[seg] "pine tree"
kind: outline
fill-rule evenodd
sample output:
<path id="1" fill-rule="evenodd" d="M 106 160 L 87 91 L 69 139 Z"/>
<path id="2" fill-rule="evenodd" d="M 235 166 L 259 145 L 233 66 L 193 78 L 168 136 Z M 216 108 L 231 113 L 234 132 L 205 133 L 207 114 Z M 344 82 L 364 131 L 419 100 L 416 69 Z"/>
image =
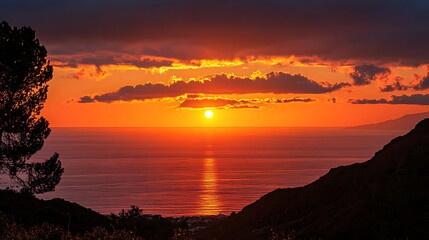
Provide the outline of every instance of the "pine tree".
<path id="1" fill-rule="evenodd" d="M 7 22 L 0 22 L 0 29 L 0 174 L 10 176 L 9 187 L 31 194 L 37 194 L 55 190 L 56 185 L 60 182 L 63 170 L 57 152 L 51 158 L 43 162 L 30 162 L 30 157 L 42 148 L 44 141 L 50 134 L 49 124 L 47 120 L 39 115 L 47 98 L 48 82 L 53 78 L 53 68 L 47 59 L 47 52 L 44 46 L 36 39 L 34 30 L 28 27 L 16 28 L 11 28 Z"/>

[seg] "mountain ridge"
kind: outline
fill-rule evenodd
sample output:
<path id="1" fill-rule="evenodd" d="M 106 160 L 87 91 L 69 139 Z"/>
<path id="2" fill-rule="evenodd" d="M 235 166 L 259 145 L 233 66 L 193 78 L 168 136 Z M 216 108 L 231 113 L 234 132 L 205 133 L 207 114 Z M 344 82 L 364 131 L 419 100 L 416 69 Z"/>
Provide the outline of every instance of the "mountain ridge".
<path id="1" fill-rule="evenodd" d="M 243 208 L 241 212 L 232 215 L 223 221 L 210 227 L 199 234 L 200 239 L 260 239 L 287 238 L 291 234 L 298 239 L 429 239 L 429 194 L 426 189 L 429 184 L 429 119 L 425 119 L 416 125 L 414 129 L 405 135 L 395 138 L 387 144 L 368 161 L 334 168 L 314 182 L 302 187 L 294 188 L 278 189 L 265 195 L 255 202 Z"/>

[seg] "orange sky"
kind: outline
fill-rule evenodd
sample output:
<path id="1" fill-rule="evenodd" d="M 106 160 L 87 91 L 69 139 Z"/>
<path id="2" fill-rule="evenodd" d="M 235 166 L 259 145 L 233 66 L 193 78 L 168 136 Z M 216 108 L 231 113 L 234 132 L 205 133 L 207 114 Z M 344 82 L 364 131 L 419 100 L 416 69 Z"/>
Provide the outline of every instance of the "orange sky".
<path id="1" fill-rule="evenodd" d="M 43 114 L 50 122 L 52 127 L 97 127 L 232 126 L 347 126 L 377 122 L 400 117 L 405 114 L 429 111 L 429 31 L 428 2 L 419 0 L 401 1 L 370 1 L 316 0 L 290 1 L 267 0 L 203 1 L 184 0 L 110 1 L 97 0 L 44 2 L 21 0 L 1 2 L 0 16 L 12 26 L 31 26 L 36 32 L 37 37 L 47 49 L 54 73 Z M 205 108 L 211 108 L 216 116 L 209 120 L 203 117 Z"/>
<path id="2" fill-rule="evenodd" d="M 272 65 L 270 59 L 255 63 L 226 62 L 199 67 L 191 67 L 183 69 L 140 69 L 133 67 L 128 67 L 111 65 L 101 67 L 102 74 L 98 73 L 96 67 L 89 65 L 80 65 L 76 67 L 55 67 L 53 79 L 50 84 L 48 99 L 43 114 L 51 123 L 52 127 L 108 127 L 131 126 L 135 127 L 160 126 L 313 126 L 347 126 L 381 121 L 399 117 L 405 114 L 427 111 L 428 107 L 423 105 L 359 104 L 351 104 L 349 99 L 376 98 L 387 98 L 398 93 L 392 92 L 381 93 L 379 88 L 386 85 L 386 80 L 374 80 L 371 84 L 363 86 L 351 86 L 331 92 L 319 94 L 274 94 L 268 93 L 203 95 L 207 97 L 222 97 L 230 99 L 269 99 L 312 98 L 314 102 L 264 103 L 258 104 L 258 108 L 245 108 L 235 109 L 226 107 L 218 108 L 211 107 L 215 114 L 214 118 L 208 119 L 204 118 L 204 108 L 178 108 L 183 99 L 167 98 L 160 98 L 145 100 L 85 103 L 78 102 L 81 97 L 117 91 L 121 87 L 127 85 L 133 86 L 150 82 L 167 84 L 172 81 L 189 81 L 189 79 L 201 79 L 221 73 L 233 74 L 238 76 L 247 77 L 273 72 L 283 72 L 293 74 L 301 74 L 309 78 L 332 83 L 351 82 L 350 73 L 354 71 L 352 66 L 344 66 L 340 67 L 294 64 L 281 62 L 277 57 Z M 392 68 L 392 72 L 387 81 L 399 76 L 410 81 L 415 81 L 415 74 L 424 76 L 426 71 L 424 67 L 399 67 Z M 414 90 L 398 92 L 400 94 L 413 94 Z M 336 103 L 332 103 L 332 98 L 336 98 Z M 78 78 L 77 73 L 83 73 Z"/>

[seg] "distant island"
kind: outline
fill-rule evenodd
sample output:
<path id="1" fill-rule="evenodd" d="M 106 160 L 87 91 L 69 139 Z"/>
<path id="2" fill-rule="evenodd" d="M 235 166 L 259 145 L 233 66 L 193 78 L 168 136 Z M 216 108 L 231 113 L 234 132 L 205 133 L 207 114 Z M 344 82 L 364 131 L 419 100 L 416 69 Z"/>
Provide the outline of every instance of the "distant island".
<path id="1" fill-rule="evenodd" d="M 420 112 L 422 113 L 411 114 L 405 115 L 397 119 L 389 120 L 377 123 L 371 124 L 360 125 L 351 127 L 348 128 L 350 129 L 358 129 L 389 130 L 408 130 L 413 128 L 417 123 L 426 118 L 429 118 L 429 112 Z"/>

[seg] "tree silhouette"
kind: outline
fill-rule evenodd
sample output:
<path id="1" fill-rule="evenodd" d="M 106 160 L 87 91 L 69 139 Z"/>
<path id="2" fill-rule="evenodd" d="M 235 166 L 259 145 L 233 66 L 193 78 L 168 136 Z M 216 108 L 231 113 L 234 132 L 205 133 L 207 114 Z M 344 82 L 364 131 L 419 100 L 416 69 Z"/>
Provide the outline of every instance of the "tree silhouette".
<path id="1" fill-rule="evenodd" d="M 53 68 L 47 60 L 47 51 L 35 37 L 35 31 L 28 27 L 11 28 L 7 22 L 0 22 L 0 29 L 0 173 L 10 177 L 9 187 L 18 189 L 22 192 L 33 194 L 37 194 L 55 190 L 56 185 L 60 182 L 61 176 L 64 170 L 56 152 L 50 159 L 43 162 L 29 162 L 30 157 L 42 148 L 44 141 L 50 134 L 49 124 L 47 120 L 39 115 L 46 101 L 48 88 L 47 82 L 52 79 Z"/>

